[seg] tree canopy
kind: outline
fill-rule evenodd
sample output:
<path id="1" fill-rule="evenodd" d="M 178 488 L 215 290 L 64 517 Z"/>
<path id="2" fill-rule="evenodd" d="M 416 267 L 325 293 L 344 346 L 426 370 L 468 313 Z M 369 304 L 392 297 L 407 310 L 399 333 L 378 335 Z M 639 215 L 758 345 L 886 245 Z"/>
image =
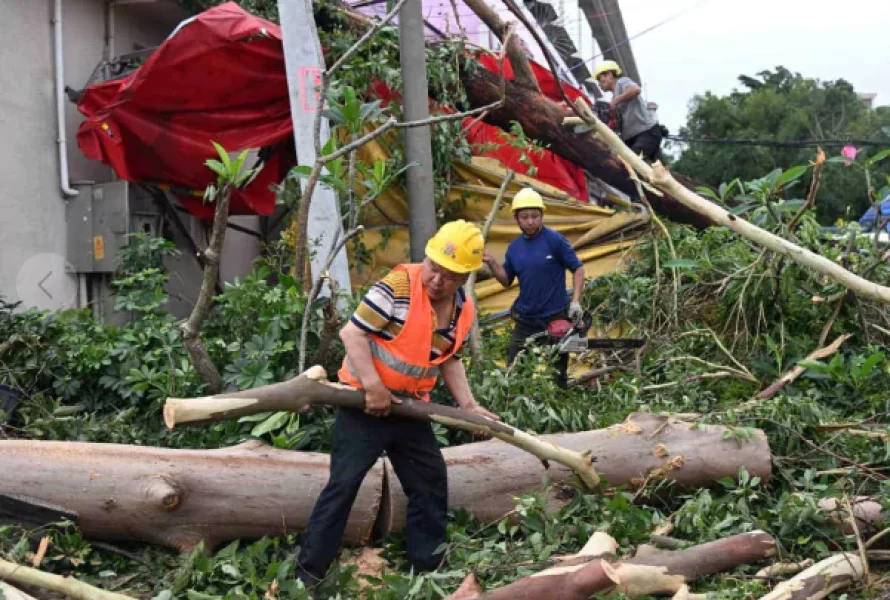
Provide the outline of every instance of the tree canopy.
<path id="1" fill-rule="evenodd" d="M 691 103 L 687 124 L 680 132 L 686 138 L 740 139 L 778 142 L 790 142 L 808 140 L 864 140 L 890 143 L 890 108 L 870 110 L 860 101 L 852 85 L 845 80 L 823 81 L 806 77 L 780 66 L 771 71 L 763 71 L 754 76 L 740 75 L 741 88 L 723 97 L 709 92 L 695 96 Z M 816 148 L 773 147 L 693 142 L 684 151 L 674 166 L 677 171 L 715 187 L 736 177 L 749 180 L 771 170 L 805 163 L 813 158 Z M 870 205 L 862 169 L 845 168 L 843 164 L 830 164 L 831 174 L 822 185 L 817 196 L 817 214 L 822 222 L 832 221 L 839 217 L 857 219 Z M 885 173 L 872 173 L 874 186 L 879 189 L 886 182 Z M 881 150 L 876 146 L 859 148 L 860 158 Z M 824 149 L 828 156 L 840 154 L 840 147 L 827 145 Z"/>

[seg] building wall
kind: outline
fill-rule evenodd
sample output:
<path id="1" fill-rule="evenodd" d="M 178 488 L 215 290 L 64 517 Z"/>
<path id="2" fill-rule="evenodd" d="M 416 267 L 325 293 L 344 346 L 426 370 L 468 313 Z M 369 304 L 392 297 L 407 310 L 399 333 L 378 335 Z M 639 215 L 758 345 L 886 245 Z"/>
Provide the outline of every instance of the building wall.
<path id="1" fill-rule="evenodd" d="M 0 254 L 0 294 L 13 302 L 19 299 L 16 282 L 29 284 L 29 277 L 42 277 L 36 271 L 46 261 L 28 262 L 32 257 L 47 253 L 64 258 L 66 249 L 65 201 L 60 190 L 56 140 L 57 136 L 53 59 L 52 0 L 4 0 L 0 5 L 0 18 L 3 34 L 0 38 L 0 90 L 0 182 L 0 238 L 3 244 Z M 102 58 L 105 44 L 105 0 L 64 0 L 62 7 L 65 73 L 64 84 L 76 89 L 81 88 Z M 116 45 L 119 52 L 133 50 L 134 44 L 155 45 L 164 39 L 183 13 L 166 10 L 167 21 L 152 18 L 147 5 L 116 8 Z M 65 101 L 70 181 L 108 181 L 113 176 L 109 168 L 83 158 L 76 144 L 76 130 L 82 119 L 74 105 Z M 70 292 L 75 277 L 70 274 L 53 273 L 68 281 L 56 283 Z M 77 299 L 66 292 L 58 301 L 71 306 Z M 46 307 L 59 307 L 48 300 Z"/>
<path id="2" fill-rule="evenodd" d="M 78 304 L 77 276 L 64 272 L 67 226 L 64 200 L 60 188 L 57 143 L 52 16 L 54 0 L 0 0 L 0 59 L 0 182 L 0 295 L 8 301 L 22 300 L 28 305 L 46 308 L 72 307 Z M 81 90 L 102 59 L 106 49 L 107 0 L 63 0 L 64 84 Z M 160 44 L 187 14 L 172 0 L 115 6 L 111 55 L 119 55 Z M 76 144 L 76 132 L 83 119 L 74 104 L 65 100 L 65 108 L 70 182 L 83 193 L 90 193 L 89 182 L 109 182 L 115 178 L 111 168 L 85 158 Z M 185 256 L 172 262 L 170 290 L 175 300 L 171 309 L 176 314 L 188 313 L 200 283 L 200 270 L 182 242 L 174 237 Z M 245 276 L 260 248 L 256 238 L 229 229 L 221 269 L 223 281 Z M 44 284 L 54 293 L 52 299 L 34 291 L 46 272 L 53 275 Z M 259 229 L 256 217 L 232 219 L 253 230 Z M 17 280 L 25 292 L 21 299 L 17 289 Z"/>

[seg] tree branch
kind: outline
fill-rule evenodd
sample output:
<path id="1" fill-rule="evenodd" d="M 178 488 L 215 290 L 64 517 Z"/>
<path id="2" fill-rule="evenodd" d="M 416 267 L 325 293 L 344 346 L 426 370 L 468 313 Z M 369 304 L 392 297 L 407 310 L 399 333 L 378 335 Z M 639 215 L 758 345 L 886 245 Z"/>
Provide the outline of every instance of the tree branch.
<path id="1" fill-rule="evenodd" d="M 364 227 L 360 225 L 347 233 L 332 247 L 327 257 L 322 271 L 315 280 L 310 291 L 302 318 L 299 352 L 299 372 L 305 371 L 305 363 L 307 339 L 310 317 L 312 310 L 311 308 L 320 291 L 322 283 L 328 276 L 327 274 L 335 258 L 349 240 L 362 231 Z"/>
<path id="2" fill-rule="evenodd" d="M 520 39 L 516 36 L 507 36 L 509 25 L 503 21 L 497 13 L 482 0 L 465 0 L 465 4 L 486 24 L 504 45 L 504 50 L 510 61 L 514 74 L 514 83 L 531 89 L 537 92 L 541 91 L 528 59 L 522 47 Z"/>
<path id="3" fill-rule="evenodd" d="M 220 258 L 225 237 L 233 184 L 225 183 L 217 195 L 212 232 L 208 247 L 204 253 L 205 266 L 199 294 L 189 318 L 179 328 L 179 335 L 189 355 L 191 362 L 212 393 L 217 393 L 222 390 L 223 381 L 200 338 L 200 331 L 203 323 L 210 311 L 219 275 Z"/>
<path id="4" fill-rule="evenodd" d="M 187 399 L 167 398 L 164 410 L 164 419 L 167 426 L 172 429 L 179 425 L 207 423 L 233 419 L 246 415 L 272 411 L 302 412 L 317 404 L 342 407 L 363 408 L 365 404 L 365 392 L 343 385 L 328 382 L 325 370 L 319 366 L 315 366 L 289 381 L 229 394 Z M 593 458 L 590 450 L 579 452 L 565 448 L 513 427 L 457 408 L 403 398 L 401 403 L 392 405 L 392 415 L 438 423 L 449 427 L 491 436 L 529 452 L 541 460 L 545 467 L 552 461 L 562 464 L 577 474 L 586 485 L 594 489 L 601 481 L 593 465 Z"/>
<path id="5" fill-rule="evenodd" d="M 71 577 L 64 577 L 59 575 L 47 573 L 39 570 L 0 559 L 0 579 L 16 584 L 34 586 L 57 592 L 78 600 L 136 600 L 132 597 L 106 591 L 87 584 Z"/>
<path id="6" fill-rule="evenodd" d="M 479 324 L 479 314 L 477 297 L 475 291 L 475 284 L 478 277 L 478 271 L 474 271 L 470 275 L 466 284 L 465 288 L 473 303 L 477 306 L 476 313 L 470 332 L 470 353 L 473 360 L 477 360 L 481 354 L 481 336 Z M 489 213 L 484 224 L 482 232 L 483 243 L 486 242 L 497 213 L 499 210 L 507 189 L 515 176 L 515 171 L 508 169 Z"/>

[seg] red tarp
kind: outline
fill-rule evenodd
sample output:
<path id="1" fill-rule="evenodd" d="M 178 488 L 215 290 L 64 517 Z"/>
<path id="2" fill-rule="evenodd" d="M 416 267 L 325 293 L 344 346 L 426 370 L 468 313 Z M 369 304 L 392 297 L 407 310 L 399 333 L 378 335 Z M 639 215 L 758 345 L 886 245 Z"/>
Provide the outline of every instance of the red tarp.
<path id="1" fill-rule="evenodd" d="M 78 129 L 78 143 L 87 158 L 109 164 L 122 179 L 133 182 L 150 182 L 169 185 L 191 213 L 203 219 L 212 219 L 212 208 L 201 202 L 202 191 L 215 177 L 203 162 L 216 156 L 211 140 L 231 151 L 267 148 L 265 167 L 251 184 L 232 195 L 231 214 L 272 214 L 276 197 L 269 186 L 280 182 L 294 163 L 290 109 L 280 26 L 249 14 L 231 1 L 210 9 L 182 24 L 137 71 L 125 78 L 88 87 L 77 107 L 87 118 Z M 586 185 L 580 168 L 546 150 L 529 156 L 537 170 L 536 177 L 561 189 L 583 202 L 587 201 Z M 520 173 L 527 173 L 528 166 L 519 162 L 521 151 L 506 144 L 508 137 L 501 129 L 479 122 L 467 134 L 471 144 L 498 143 L 497 149 L 480 153 L 497 158 Z M 553 77 L 544 67 L 532 64 L 543 92 L 556 101 L 561 99 Z M 485 68 L 499 73 L 497 59 L 484 55 L 478 59 Z M 578 90 L 564 86 L 571 100 L 581 94 Z M 513 77 L 507 64 L 507 77 Z"/>

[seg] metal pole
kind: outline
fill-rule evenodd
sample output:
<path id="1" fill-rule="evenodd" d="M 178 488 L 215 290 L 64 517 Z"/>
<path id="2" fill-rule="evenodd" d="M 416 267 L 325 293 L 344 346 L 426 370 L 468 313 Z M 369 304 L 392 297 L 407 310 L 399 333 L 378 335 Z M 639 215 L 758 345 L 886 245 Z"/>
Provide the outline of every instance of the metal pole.
<path id="1" fill-rule="evenodd" d="M 435 234 L 437 227 L 433 180 L 433 171 L 430 127 L 415 127 L 404 130 L 407 163 L 417 163 L 406 174 L 409 214 L 410 257 L 415 263 L 424 259 L 426 242 Z M 399 18 L 400 40 L 400 56 L 403 84 L 403 117 L 405 121 L 429 119 L 428 102 L 428 87 L 425 54 L 425 41 L 421 0 L 408 0 L 400 10 Z"/>

